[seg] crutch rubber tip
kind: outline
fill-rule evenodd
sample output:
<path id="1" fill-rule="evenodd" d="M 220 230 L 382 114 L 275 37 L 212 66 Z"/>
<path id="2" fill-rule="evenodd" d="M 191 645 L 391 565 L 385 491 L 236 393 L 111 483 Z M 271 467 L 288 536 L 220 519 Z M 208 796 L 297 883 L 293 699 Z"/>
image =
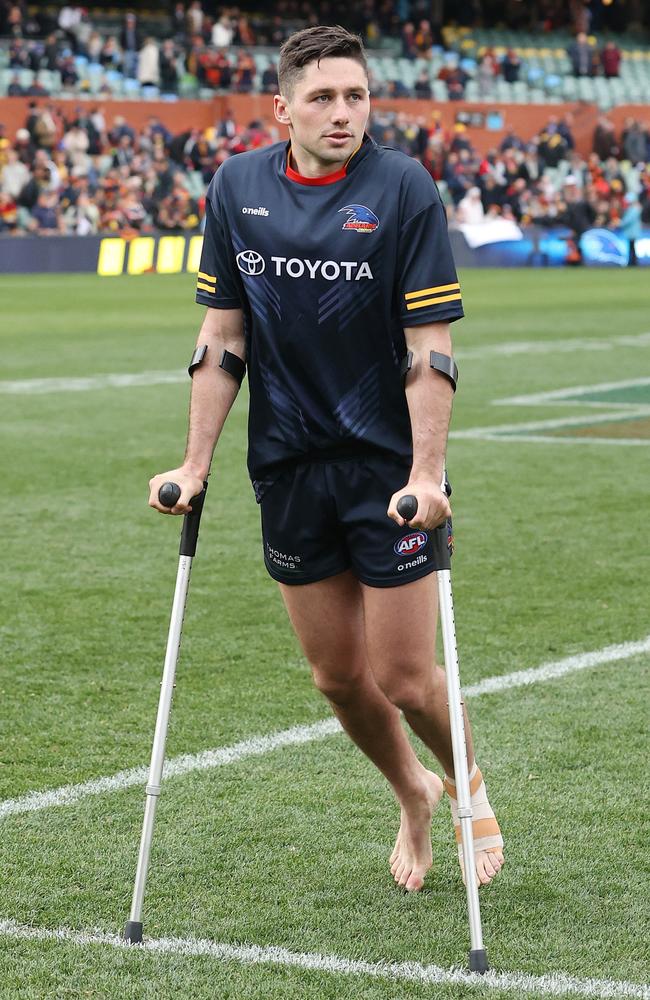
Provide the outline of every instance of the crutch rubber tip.
<path id="1" fill-rule="evenodd" d="M 484 974 L 489 970 L 489 966 L 485 949 L 472 949 L 469 953 L 469 971 Z"/>
<path id="2" fill-rule="evenodd" d="M 132 944 L 137 944 L 142 942 L 143 938 L 143 925 L 141 921 L 132 921 L 130 920 L 126 923 L 123 937 L 126 942 Z"/>

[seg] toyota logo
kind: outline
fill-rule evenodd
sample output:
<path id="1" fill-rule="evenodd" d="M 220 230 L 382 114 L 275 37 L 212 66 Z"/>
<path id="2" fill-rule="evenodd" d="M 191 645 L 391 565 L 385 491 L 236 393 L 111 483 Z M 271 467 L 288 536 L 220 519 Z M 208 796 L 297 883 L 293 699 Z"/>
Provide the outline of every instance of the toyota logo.
<path id="1" fill-rule="evenodd" d="M 252 276 L 261 274 L 265 269 L 265 262 L 261 254 L 253 250 L 245 250 L 237 254 L 236 258 L 238 267 L 243 273 Z"/>

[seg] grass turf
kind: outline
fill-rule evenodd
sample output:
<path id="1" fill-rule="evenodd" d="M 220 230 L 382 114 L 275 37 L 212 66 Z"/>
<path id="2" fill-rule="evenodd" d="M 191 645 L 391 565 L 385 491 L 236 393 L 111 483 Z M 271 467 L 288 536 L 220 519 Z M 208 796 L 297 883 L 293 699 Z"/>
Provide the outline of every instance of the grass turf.
<path id="1" fill-rule="evenodd" d="M 0 397 L 7 498 L 0 681 L 5 731 L 0 758 L 0 798 L 83 780 L 148 761 L 175 568 L 178 522 L 156 517 L 146 506 L 146 481 L 153 472 L 177 463 L 182 449 L 188 386 L 176 385 Z M 340 736 L 170 782 L 161 803 L 145 910 L 146 933 L 284 946 L 373 960 L 417 960 L 444 965 L 463 962 L 467 937 L 464 897 L 455 866 L 445 806 L 433 829 L 436 866 L 421 897 L 402 897 L 391 885 L 385 862 L 395 828 L 394 806 L 379 776 Z M 509 865 L 484 896 L 483 913 L 490 957 L 495 968 L 644 980 L 649 955 L 639 930 L 647 925 L 647 851 L 643 849 L 643 659 L 637 659 L 532 688 L 481 698 L 471 708 L 479 751 L 507 837 Z M 645 448 L 465 440 L 450 446 L 457 545 L 453 578 L 464 683 L 647 634 L 647 560 L 643 545 L 648 468 Z M 193 579 L 167 753 L 193 752 L 326 716 L 261 559 L 257 510 L 245 474 L 245 398 L 241 395 L 219 446 Z M 192 277 L 32 277 L 2 279 L 4 379 L 180 369 L 190 352 L 201 312 L 192 306 Z M 128 790 L 63 808 L 5 819 L 0 854 L 4 882 L 0 915 L 37 926 L 120 929 L 127 914 L 142 813 L 142 791 Z M 167 956 L 114 953 L 108 948 L 0 939 L 0 997 L 96 996 L 413 998 L 431 994 L 431 987 Z M 646 332 L 647 290 L 642 272 L 474 272 L 462 275 L 468 319 L 454 329 L 457 346 Z M 555 417 L 547 408 L 491 408 L 493 398 L 637 377 L 649 350 L 630 346 L 615 351 L 483 358 L 463 362 L 454 428 Z M 460 997 L 466 987 L 436 987 L 436 997 Z"/>

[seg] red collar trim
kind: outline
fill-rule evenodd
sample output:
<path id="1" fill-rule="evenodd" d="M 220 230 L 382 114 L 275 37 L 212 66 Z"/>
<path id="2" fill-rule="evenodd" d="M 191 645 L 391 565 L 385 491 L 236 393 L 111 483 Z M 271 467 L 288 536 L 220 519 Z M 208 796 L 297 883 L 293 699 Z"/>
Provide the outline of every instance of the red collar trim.
<path id="1" fill-rule="evenodd" d="M 294 182 L 309 186 L 321 186 L 334 183 L 346 177 L 347 173 L 347 163 L 337 171 L 327 175 L 316 177 L 306 177 L 297 172 L 290 164 L 291 151 L 287 153 L 286 176 Z"/>

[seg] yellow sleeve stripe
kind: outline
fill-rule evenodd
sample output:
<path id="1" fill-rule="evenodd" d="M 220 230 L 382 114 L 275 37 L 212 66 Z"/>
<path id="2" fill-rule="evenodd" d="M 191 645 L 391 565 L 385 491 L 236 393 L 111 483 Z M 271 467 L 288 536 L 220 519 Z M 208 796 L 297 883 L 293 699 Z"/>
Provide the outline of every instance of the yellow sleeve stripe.
<path id="1" fill-rule="evenodd" d="M 459 291 L 458 293 L 442 296 L 427 299 L 413 303 L 409 303 L 407 306 L 407 310 L 411 310 L 446 302 L 463 299 Z"/>
<path id="2" fill-rule="evenodd" d="M 212 286 L 198 280 L 197 285 L 197 290 L 203 290 L 208 292 L 212 294 L 216 294 L 216 287 Z"/>
<path id="3" fill-rule="evenodd" d="M 212 283 L 216 283 L 216 277 L 200 271 L 198 273 L 198 278 Z"/>
<path id="4" fill-rule="evenodd" d="M 417 291 L 406 293 L 405 296 L 406 301 L 422 297 L 422 296 L 436 294 L 454 290 L 460 291 L 460 286 L 458 282 L 450 284 L 432 287 Z"/>

